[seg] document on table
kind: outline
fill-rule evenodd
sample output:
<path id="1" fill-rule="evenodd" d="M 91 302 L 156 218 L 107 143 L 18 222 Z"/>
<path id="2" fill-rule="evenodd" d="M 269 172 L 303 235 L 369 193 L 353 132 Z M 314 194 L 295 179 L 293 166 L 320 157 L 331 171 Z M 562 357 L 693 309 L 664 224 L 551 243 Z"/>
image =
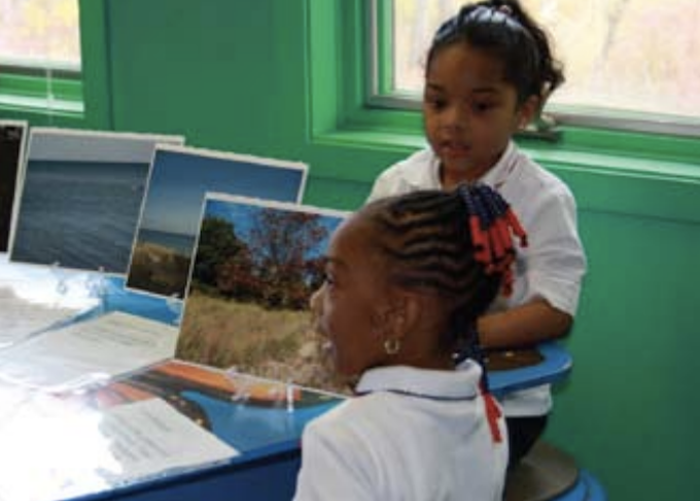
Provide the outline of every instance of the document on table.
<path id="1" fill-rule="evenodd" d="M 131 372 L 169 358 L 174 355 L 178 334 L 178 327 L 122 312 L 115 311 L 90 319 L 45 332 L 21 343 L 0 351 L 0 380 L 29 387 L 58 392 L 104 382 L 114 376 Z"/>
<path id="2" fill-rule="evenodd" d="M 25 406 L 11 419 L 0 423 L 0 472 L 0 501 L 45 501 L 70 498 L 95 493 L 152 479 L 161 478 L 201 467 L 217 464 L 239 455 L 239 452 L 180 413 L 160 398 L 121 405 L 100 411 L 89 408 L 75 409 L 45 395 L 37 403 Z"/>

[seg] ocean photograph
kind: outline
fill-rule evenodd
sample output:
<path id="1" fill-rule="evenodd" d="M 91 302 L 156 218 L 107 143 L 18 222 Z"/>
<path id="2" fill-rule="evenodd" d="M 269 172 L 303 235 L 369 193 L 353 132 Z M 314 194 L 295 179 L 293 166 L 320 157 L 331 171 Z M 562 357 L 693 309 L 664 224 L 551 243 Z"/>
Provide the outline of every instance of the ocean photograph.
<path id="1" fill-rule="evenodd" d="M 211 194 L 206 201 L 201 223 L 176 352 L 177 359 L 222 368 L 235 368 L 238 372 L 281 381 L 291 381 L 302 386 L 338 393 L 344 391 L 344 387 L 337 384 L 327 363 L 322 340 L 313 328 L 308 305 L 311 294 L 324 282 L 324 255 L 333 231 L 346 217 L 347 213 L 289 204 L 284 204 Z"/>
<path id="2" fill-rule="evenodd" d="M 297 203 L 301 200 L 306 178 L 307 167 L 301 163 L 260 158 L 193 148 L 160 145 L 156 149 L 149 176 L 142 210 L 127 274 L 126 286 L 131 289 L 176 298 L 184 298 L 204 199 L 207 192 L 219 192 L 277 201 Z"/>
<path id="3" fill-rule="evenodd" d="M 156 143 L 182 144 L 184 140 L 181 136 L 122 133 L 41 127 L 32 127 L 29 133 L 26 166 L 23 185 L 19 197 L 16 230 L 10 251 L 10 259 L 14 261 L 92 271 L 100 270 L 112 274 L 125 274 L 128 266 L 150 166 Z"/>
<path id="4" fill-rule="evenodd" d="M 56 264 L 64 268 L 87 270 L 101 270 L 112 273 L 124 273 L 127 267 L 135 230 L 139 215 L 148 169 L 148 163 L 123 163 L 32 160 L 28 161 L 11 259 L 17 261 L 48 265 Z"/>

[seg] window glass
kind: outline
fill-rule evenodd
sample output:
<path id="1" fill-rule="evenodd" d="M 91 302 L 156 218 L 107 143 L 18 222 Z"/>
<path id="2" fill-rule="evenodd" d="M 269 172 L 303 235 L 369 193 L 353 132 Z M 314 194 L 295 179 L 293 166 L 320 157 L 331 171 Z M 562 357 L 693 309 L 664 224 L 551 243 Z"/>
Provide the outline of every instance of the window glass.
<path id="1" fill-rule="evenodd" d="M 49 67 L 76 70 L 80 70 L 80 50 L 78 0 L 0 0 L 0 64 L 36 67 Z"/>
<path id="2" fill-rule="evenodd" d="M 552 95 L 551 103 L 690 117 L 700 117 L 700 37 L 697 30 L 700 25 L 700 0 L 521 0 L 521 4 L 546 27 L 554 44 L 555 53 L 564 64 L 567 82 Z M 421 92 L 423 79 L 424 59 L 433 33 L 441 22 L 457 12 L 464 0 L 385 0 L 393 3 L 393 59 L 392 78 L 393 90 L 399 92 Z"/>

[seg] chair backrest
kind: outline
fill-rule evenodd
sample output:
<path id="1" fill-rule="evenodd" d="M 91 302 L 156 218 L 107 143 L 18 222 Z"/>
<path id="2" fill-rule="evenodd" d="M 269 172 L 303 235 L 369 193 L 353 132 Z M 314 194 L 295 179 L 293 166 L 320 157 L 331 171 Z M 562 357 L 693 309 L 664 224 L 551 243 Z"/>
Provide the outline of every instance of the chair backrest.
<path id="1" fill-rule="evenodd" d="M 527 350 L 506 350 L 486 353 L 486 367 L 488 371 L 489 386 L 490 392 L 499 398 L 509 393 L 534 387 L 545 384 L 554 384 L 567 378 L 573 366 L 573 359 L 564 346 L 556 342 L 547 342 L 539 345 L 535 348 Z"/>

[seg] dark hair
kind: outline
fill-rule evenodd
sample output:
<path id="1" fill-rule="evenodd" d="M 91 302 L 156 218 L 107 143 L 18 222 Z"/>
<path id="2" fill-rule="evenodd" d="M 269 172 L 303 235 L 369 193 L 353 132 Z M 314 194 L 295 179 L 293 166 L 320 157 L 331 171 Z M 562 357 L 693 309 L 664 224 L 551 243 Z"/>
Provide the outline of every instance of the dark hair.
<path id="1" fill-rule="evenodd" d="M 364 211 L 370 223 L 374 225 L 373 242 L 387 258 L 387 271 L 390 281 L 404 287 L 426 289 L 443 295 L 452 307 L 450 314 L 450 328 L 445 340 L 449 347 L 456 349 L 463 344 L 477 317 L 484 313 L 501 288 L 509 295 L 512 283 L 511 267 L 515 254 L 511 232 L 521 237 L 521 244 L 526 245 L 525 235 L 517 219 L 501 196 L 486 185 L 462 185 L 452 192 L 437 190 L 424 190 L 378 200 L 366 206 Z"/>
<path id="2" fill-rule="evenodd" d="M 517 0 L 486 0 L 463 6 L 457 15 L 449 19 L 440 26 L 435 35 L 427 56 L 426 73 L 436 54 L 443 48 L 462 41 L 477 49 L 487 51 L 503 63 L 505 80 L 515 86 L 517 90 L 519 105 L 533 95 L 539 97 L 542 105 L 551 92 L 555 90 L 564 80 L 561 64 L 554 59 L 547 34 L 524 10 Z"/>

